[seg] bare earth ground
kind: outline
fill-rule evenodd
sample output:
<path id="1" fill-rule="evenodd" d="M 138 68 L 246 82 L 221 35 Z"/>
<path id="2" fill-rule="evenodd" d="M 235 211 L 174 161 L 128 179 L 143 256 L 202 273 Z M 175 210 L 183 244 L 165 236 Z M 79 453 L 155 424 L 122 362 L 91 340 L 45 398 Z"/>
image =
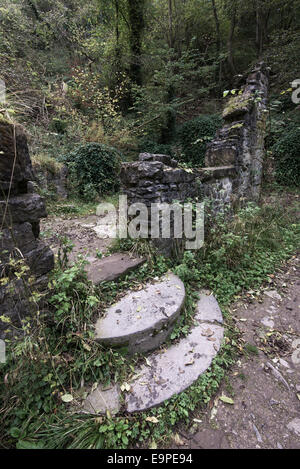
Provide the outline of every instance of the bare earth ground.
<path id="1" fill-rule="evenodd" d="M 69 218 L 51 216 L 41 221 L 41 234 L 56 254 L 59 246 L 59 238 L 66 237 L 70 239 L 74 245 L 74 249 L 70 256 L 72 260 L 76 258 L 80 254 L 86 257 L 94 257 L 98 251 L 99 252 L 105 253 L 112 241 L 108 238 L 104 239 L 99 238 L 96 233 L 92 228 L 96 225 L 99 220 L 99 217 L 95 215 L 88 215 L 90 216 L 67 219 Z"/>
<path id="2" fill-rule="evenodd" d="M 300 267 L 299 255 L 288 261 L 285 271 L 270 279 L 270 287 L 256 299 L 251 295 L 235 304 L 232 311 L 245 342 L 258 348 L 258 356 L 251 347 L 248 356 L 242 356 L 224 381 L 217 396 L 206 411 L 201 414 L 195 415 L 189 433 L 179 428 L 174 440 L 174 449 L 253 449 L 257 448 L 272 449 L 300 449 L 300 281 L 299 277 Z M 219 399 L 222 394 L 233 399 L 233 404 L 224 403 Z"/>

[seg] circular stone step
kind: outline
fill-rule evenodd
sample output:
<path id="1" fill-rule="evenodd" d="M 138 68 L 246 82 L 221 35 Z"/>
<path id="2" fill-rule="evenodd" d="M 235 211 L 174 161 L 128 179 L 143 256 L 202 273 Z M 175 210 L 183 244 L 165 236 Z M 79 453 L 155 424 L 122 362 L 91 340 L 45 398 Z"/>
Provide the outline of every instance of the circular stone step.
<path id="1" fill-rule="evenodd" d="M 185 290 L 184 285 L 180 279 L 171 273 L 169 273 L 163 278 L 161 282 L 147 285 L 143 290 L 131 292 L 115 304 L 106 310 L 104 317 L 98 320 L 95 327 L 95 339 L 99 342 L 106 346 L 115 347 L 125 347 L 130 354 L 138 352 L 146 352 L 159 347 L 167 338 L 172 331 L 184 303 L 185 297 Z"/>
<path id="2" fill-rule="evenodd" d="M 190 386 L 208 369 L 219 350 L 221 345 L 224 333 L 224 328 L 219 324 L 222 320 L 222 314 L 218 304 L 213 296 L 201 295 L 197 307 L 197 311 L 194 319 L 196 324 L 191 330 L 190 334 L 185 338 L 181 339 L 177 344 L 162 352 L 158 351 L 153 353 L 147 357 L 147 364 L 136 370 L 136 379 L 129 383 L 131 388 L 125 399 L 125 405 L 127 412 L 131 413 L 145 410 L 161 404 L 176 394 L 180 393 Z"/>

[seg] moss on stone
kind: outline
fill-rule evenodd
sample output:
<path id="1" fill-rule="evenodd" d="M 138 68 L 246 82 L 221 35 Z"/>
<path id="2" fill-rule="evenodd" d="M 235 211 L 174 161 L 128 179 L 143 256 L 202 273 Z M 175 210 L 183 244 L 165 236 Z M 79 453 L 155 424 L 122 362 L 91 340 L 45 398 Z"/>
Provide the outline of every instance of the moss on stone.
<path id="1" fill-rule="evenodd" d="M 243 93 L 245 94 L 235 96 L 230 99 L 225 108 L 223 112 L 223 118 L 228 121 L 228 118 L 238 116 L 236 115 L 244 114 L 250 111 L 254 103 L 254 97 L 253 95 L 248 93 Z"/>
<path id="2" fill-rule="evenodd" d="M 61 170 L 63 166 L 63 164 L 59 162 L 55 159 L 47 155 L 43 154 L 36 154 L 31 157 L 33 168 L 37 171 L 41 170 L 42 171 L 47 171 L 54 175 L 58 174 Z"/>

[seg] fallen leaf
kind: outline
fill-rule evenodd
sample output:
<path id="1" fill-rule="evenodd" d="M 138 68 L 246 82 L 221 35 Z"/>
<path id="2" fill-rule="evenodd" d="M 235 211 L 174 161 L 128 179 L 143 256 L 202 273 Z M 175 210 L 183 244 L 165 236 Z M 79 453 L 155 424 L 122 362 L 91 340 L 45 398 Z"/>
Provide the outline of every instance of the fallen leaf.
<path id="1" fill-rule="evenodd" d="M 185 366 L 189 366 L 194 364 L 195 362 L 195 360 L 193 359 L 189 362 L 185 363 Z"/>
<path id="2" fill-rule="evenodd" d="M 214 333 L 211 329 L 208 329 L 201 334 L 201 335 L 207 337 L 211 337 Z"/>
<path id="3" fill-rule="evenodd" d="M 223 395 L 219 398 L 222 402 L 232 405 L 234 404 L 234 401 L 230 398 L 224 395 Z"/>
<path id="4" fill-rule="evenodd" d="M 130 391 L 131 387 L 128 383 L 123 383 L 120 387 L 121 391 L 128 391 L 126 392 Z"/>
<path id="5" fill-rule="evenodd" d="M 147 421 L 155 424 L 159 422 L 159 421 L 156 417 L 152 416 L 154 417 L 147 417 L 146 420 Z"/>
<path id="6" fill-rule="evenodd" d="M 61 398 L 63 402 L 68 403 L 73 401 L 73 396 L 70 394 L 66 394 L 61 397 Z"/>
<path id="7" fill-rule="evenodd" d="M 174 440 L 175 444 L 180 445 L 178 446 L 183 446 L 184 444 L 184 442 L 180 437 L 178 433 L 177 432 L 174 436 Z"/>
<path id="8" fill-rule="evenodd" d="M 90 352 L 91 351 L 91 347 L 85 343 L 83 343 L 83 348 L 88 351 Z"/>
<path id="9" fill-rule="evenodd" d="M 145 359 L 147 366 L 151 367 L 151 364 L 147 357 L 145 357 Z"/>

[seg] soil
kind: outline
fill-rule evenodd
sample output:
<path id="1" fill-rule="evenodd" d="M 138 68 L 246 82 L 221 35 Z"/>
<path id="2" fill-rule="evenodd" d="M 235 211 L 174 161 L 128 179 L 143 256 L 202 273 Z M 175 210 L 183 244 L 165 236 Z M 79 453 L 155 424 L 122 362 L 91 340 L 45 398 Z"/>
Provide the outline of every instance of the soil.
<path id="1" fill-rule="evenodd" d="M 57 253 L 61 242 L 60 241 L 63 237 L 67 237 L 72 242 L 74 246 L 73 250 L 70 256 L 70 260 L 75 260 L 78 256 L 80 254 L 88 258 L 94 258 L 99 253 L 105 254 L 112 242 L 112 240 L 108 238 L 104 239 L 98 237 L 96 232 L 92 229 L 98 224 L 99 217 L 95 215 L 89 215 L 89 216 L 70 219 L 62 217 L 50 216 L 47 219 L 41 220 L 41 236 L 47 243 L 55 253 Z"/>
<path id="2" fill-rule="evenodd" d="M 193 416 L 189 430 L 178 428 L 174 438 L 173 449 L 300 449 L 300 282 L 299 278 L 300 266 L 299 256 L 294 256 L 288 263 L 284 271 L 279 272 L 274 276 L 270 276 L 270 283 L 257 297 L 253 291 L 235 304 L 231 309 L 233 316 L 245 342 L 248 353 L 242 355 L 225 379 L 217 395 L 206 410 Z M 220 398 L 223 394 L 233 400 L 232 404 L 224 403 Z"/>

